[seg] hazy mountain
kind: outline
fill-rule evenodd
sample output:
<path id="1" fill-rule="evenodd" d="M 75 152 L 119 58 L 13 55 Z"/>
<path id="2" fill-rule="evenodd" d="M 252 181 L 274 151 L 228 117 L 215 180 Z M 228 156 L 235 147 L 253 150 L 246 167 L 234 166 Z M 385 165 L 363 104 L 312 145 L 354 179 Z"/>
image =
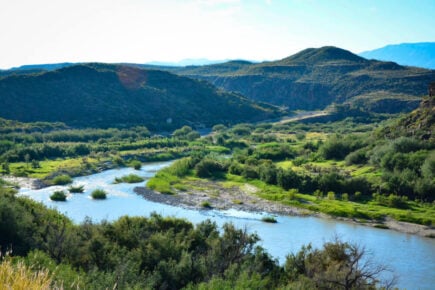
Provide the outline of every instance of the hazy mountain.
<path id="1" fill-rule="evenodd" d="M 197 67 L 184 67 L 171 71 L 176 73 L 194 78 L 206 80 L 215 85 L 229 91 L 236 91 L 256 101 L 268 102 L 280 106 L 285 106 L 291 109 L 322 109 L 334 103 L 354 103 L 354 99 L 361 106 L 373 107 L 378 112 L 392 112 L 408 111 L 417 107 L 423 95 L 426 95 L 428 84 L 435 79 L 435 71 L 412 67 L 404 67 L 392 62 L 384 62 L 365 59 L 350 52 L 336 47 L 323 47 L 318 49 L 310 48 L 278 61 L 257 63 L 235 61 L 220 64 Z"/>
<path id="2" fill-rule="evenodd" d="M 215 64 L 222 63 L 229 61 L 228 59 L 224 60 L 211 60 L 203 58 L 200 58 L 196 59 L 184 59 L 180 61 L 176 62 L 155 61 L 149 62 L 145 64 L 160 66 L 182 66 L 180 67 L 189 66 L 198 66 Z"/>
<path id="3" fill-rule="evenodd" d="M 232 123 L 259 120 L 278 116 L 277 109 L 271 106 L 258 104 L 237 94 L 222 91 L 208 83 L 156 70 L 146 70 L 124 65 L 89 64 L 69 66 L 53 71 L 27 75 L 13 75 L 0 79 L 0 117 L 22 121 L 59 121 L 70 125 L 84 127 L 101 127 L 143 125 L 155 130 L 163 130 L 177 128 L 183 125 L 208 126 L 219 123 Z"/>
<path id="4" fill-rule="evenodd" d="M 402 65 L 420 67 L 424 68 L 435 69 L 435 42 L 427 42 L 423 43 L 407 43 L 392 45 L 390 45 L 377 49 L 360 53 L 359 55 L 368 59 L 374 59 L 386 61 L 392 61 Z"/>
<path id="5" fill-rule="evenodd" d="M 42 72 L 54 70 L 74 65 L 76 63 L 72 63 L 66 62 L 65 63 L 43 64 L 39 64 L 23 65 L 18 67 L 14 67 L 7 70 L 0 70 L 0 78 L 3 77 L 13 75 L 29 74 L 36 73 L 40 73 Z"/>

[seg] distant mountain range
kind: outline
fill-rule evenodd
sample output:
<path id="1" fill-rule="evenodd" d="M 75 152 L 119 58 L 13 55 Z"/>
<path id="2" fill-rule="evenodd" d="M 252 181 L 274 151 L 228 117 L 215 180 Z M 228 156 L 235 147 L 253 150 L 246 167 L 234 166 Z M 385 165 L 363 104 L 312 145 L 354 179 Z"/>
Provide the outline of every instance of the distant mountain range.
<path id="1" fill-rule="evenodd" d="M 26 66 L 0 71 L 0 117 L 22 121 L 60 121 L 72 126 L 87 127 L 103 127 L 145 125 L 155 131 L 178 128 L 185 124 L 199 127 L 222 123 L 250 122 L 273 118 L 282 115 L 282 110 L 304 110 L 323 109 L 334 104 L 345 104 L 368 112 L 385 113 L 408 112 L 418 107 L 423 96 L 427 95 L 428 83 L 435 81 L 435 70 L 403 66 L 393 62 L 369 60 L 342 49 L 330 47 L 310 48 L 278 61 L 256 63 L 241 60 L 209 65 L 183 67 L 142 64 L 74 64 L 68 63 Z M 276 106 L 283 108 L 279 111 Z"/>
<path id="2" fill-rule="evenodd" d="M 220 123 L 224 124 L 262 120 L 279 116 L 278 110 L 273 106 L 256 103 L 238 94 L 219 90 L 211 84 L 162 71 L 141 69 L 125 65 L 93 64 L 67 66 L 57 70 L 23 75 L 12 75 L 0 78 L 0 118 L 29 122 L 36 121 L 64 122 L 68 125 L 82 127 L 118 127 L 144 125 L 155 131 L 170 130 L 186 125 L 198 127 L 209 126 Z"/>
<path id="3" fill-rule="evenodd" d="M 223 63 L 229 61 L 228 59 L 222 60 L 211 60 L 203 58 L 198 58 L 200 59 L 184 59 L 180 61 L 176 62 L 153 61 L 151 62 L 145 63 L 149 65 L 164 66 L 189 66 L 196 65 L 194 66 L 204 65 L 208 65 L 212 64 Z"/>
<path id="4" fill-rule="evenodd" d="M 435 42 L 426 42 L 422 43 L 406 43 L 393 45 L 389 45 L 378 49 L 363 52 L 358 55 L 368 59 L 375 59 L 385 61 L 392 61 L 402 65 L 419 67 L 431 69 L 435 69 Z"/>
<path id="5" fill-rule="evenodd" d="M 435 71 L 419 68 L 401 66 L 395 63 L 372 60 L 368 60 L 343 49 L 332 47 L 310 48 L 289 57 L 277 61 L 258 63 L 253 63 L 246 61 L 231 61 L 226 63 L 194 67 L 170 68 L 171 72 L 192 78 L 206 80 L 215 85 L 228 91 L 234 91 L 254 100 L 287 107 L 292 110 L 297 109 L 311 110 L 316 109 L 323 109 L 333 103 L 349 103 L 377 112 L 397 113 L 403 111 L 409 111 L 418 107 L 421 97 L 427 94 L 428 83 L 435 80 Z"/>

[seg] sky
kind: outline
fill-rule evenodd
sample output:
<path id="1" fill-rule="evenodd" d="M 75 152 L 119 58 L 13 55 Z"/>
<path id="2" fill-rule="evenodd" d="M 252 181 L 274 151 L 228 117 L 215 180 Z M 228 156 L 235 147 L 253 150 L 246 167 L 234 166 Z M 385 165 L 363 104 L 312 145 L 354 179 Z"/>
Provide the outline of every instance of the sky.
<path id="1" fill-rule="evenodd" d="M 212 60 L 241 59 L 259 61 L 281 59 L 306 48 L 333 45 L 356 53 L 381 47 L 391 44 L 435 41 L 435 0 L 154 0 L 0 0 L 0 68 L 4 69 L 20 65 L 65 62 L 123 62 L 142 63 L 157 61 L 175 62 L 180 60 L 204 58 Z"/>

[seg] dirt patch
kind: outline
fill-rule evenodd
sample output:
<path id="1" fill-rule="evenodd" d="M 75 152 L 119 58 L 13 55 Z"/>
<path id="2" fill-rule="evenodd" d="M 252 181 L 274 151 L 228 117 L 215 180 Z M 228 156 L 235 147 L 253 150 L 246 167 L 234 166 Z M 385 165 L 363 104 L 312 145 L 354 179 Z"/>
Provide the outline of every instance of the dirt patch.
<path id="1" fill-rule="evenodd" d="M 253 212 L 265 212 L 284 215 L 306 215 L 310 213 L 306 210 L 272 202 L 259 198 L 253 194 L 259 190 L 254 186 L 247 184 L 241 187 L 235 186 L 229 187 L 225 187 L 217 182 L 200 180 L 202 181 L 193 181 L 190 185 L 191 190 L 185 191 L 177 190 L 175 195 L 167 195 L 158 193 L 143 187 L 136 187 L 134 191 L 150 201 L 159 202 L 176 206 L 185 206 L 197 209 L 203 209 L 205 204 L 209 205 L 213 208 L 223 210 L 232 208 L 234 209 Z"/>
<path id="2" fill-rule="evenodd" d="M 47 185 L 47 184 L 42 181 L 42 180 L 34 178 L 23 177 L 7 176 L 2 176 L 1 178 L 6 181 L 15 185 L 16 185 L 21 188 L 36 189 L 40 189 L 48 186 Z"/>

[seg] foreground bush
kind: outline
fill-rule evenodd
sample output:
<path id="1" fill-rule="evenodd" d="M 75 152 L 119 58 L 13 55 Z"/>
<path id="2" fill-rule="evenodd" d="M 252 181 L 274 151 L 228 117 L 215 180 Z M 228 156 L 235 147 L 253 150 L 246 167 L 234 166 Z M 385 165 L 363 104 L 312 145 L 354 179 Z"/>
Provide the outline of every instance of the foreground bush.
<path id="1" fill-rule="evenodd" d="M 21 262 L 19 262 L 14 266 L 9 259 L 0 262 L 0 289 L 19 289 L 42 290 L 46 290 L 50 289 L 51 282 L 51 278 L 47 270 L 34 270 L 27 267 Z"/>

